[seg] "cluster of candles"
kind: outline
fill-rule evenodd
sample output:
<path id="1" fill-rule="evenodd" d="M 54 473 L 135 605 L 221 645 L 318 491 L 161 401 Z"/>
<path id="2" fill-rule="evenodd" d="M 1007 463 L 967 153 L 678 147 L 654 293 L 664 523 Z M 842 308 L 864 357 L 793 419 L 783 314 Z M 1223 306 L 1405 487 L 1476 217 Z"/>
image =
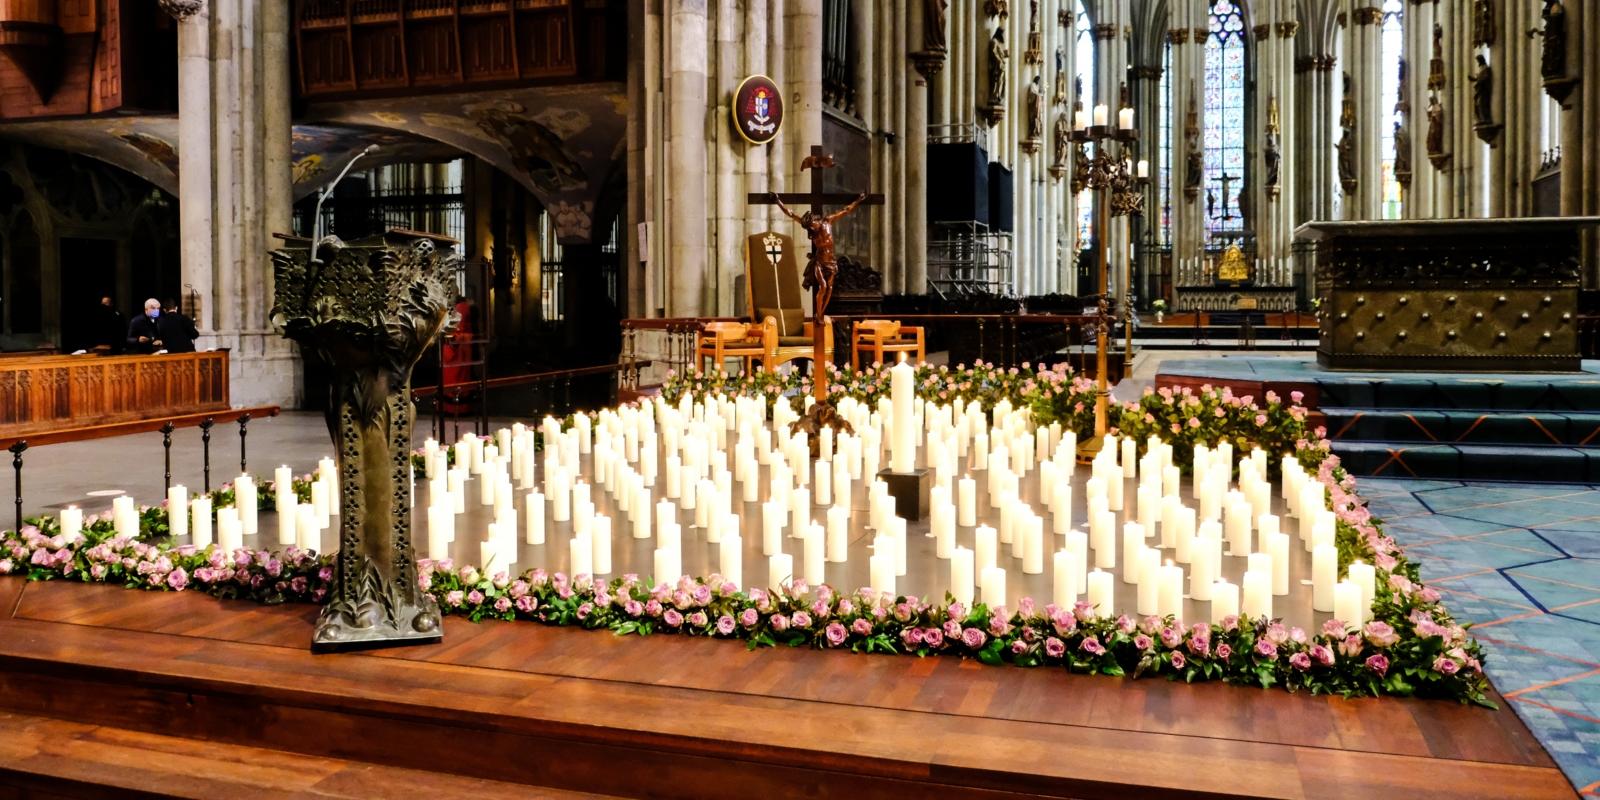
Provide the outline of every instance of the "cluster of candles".
<path id="1" fill-rule="evenodd" d="M 1354 625 L 1370 619 L 1376 578 L 1373 566 L 1354 561 L 1340 580 L 1334 518 L 1321 483 L 1289 455 L 1281 462 L 1284 519 L 1274 513 L 1265 453 L 1257 449 L 1235 458 L 1230 444 L 1194 448 L 1191 487 L 1185 492 L 1171 447 L 1155 436 L 1143 443 L 1107 435 L 1088 467 L 1081 522 L 1074 519 L 1075 433 L 1033 423 L 1030 414 L 1002 400 L 987 413 L 975 403 L 937 404 L 915 397 L 913 369 L 904 362 L 890 369 L 890 394 L 872 406 L 847 397 L 836 404 L 853 433 L 821 429 L 814 458 L 808 434 L 790 429 L 798 417 L 787 402 L 748 397 L 655 400 L 576 416 L 569 428 L 548 417 L 535 428 L 518 423 L 485 439 L 469 434 L 447 447 L 430 438 L 423 447 L 427 505 L 427 558 L 444 560 L 473 501 L 493 512 L 479 545 L 479 566 L 486 574 L 517 571 L 518 543 L 545 545 L 548 522 L 568 523 L 569 573 L 608 576 L 614 572 L 614 536 L 653 541 L 652 573 L 661 582 L 683 574 L 683 524 L 701 530 L 723 579 L 745 586 L 741 514 L 748 503 L 760 503 L 761 554 L 767 559 L 764 585 L 826 581 L 827 564 L 848 562 L 856 483 L 863 483 L 870 539 L 869 588 L 891 598 L 908 570 L 907 525 L 877 470 L 884 459 L 892 472 L 911 472 L 919 463 L 931 472 L 929 531 L 937 559 L 948 561 L 949 591 L 961 603 L 1008 606 L 1007 568 L 1037 576 L 1051 569 L 1052 602 L 1067 608 L 1083 598 L 1101 614 L 1117 614 L 1114 572 L 1136 589 L 1135 613 L 1183 617 L 1185 599 L 1208 603 L 1212 622 L 1237 614 L 1272 617 L 1274 598 L 1290 594 L 1292 542 L 1282 523 L 1291 518 L 1303 549 L 1312 555 L 1312 607 Z M 256 487 L 247 475 L 235 482 L 237 506 L 212 510 L 209 497 L 190 498 L 182 485 L 169 489 L 168 508 L 191 510 L 171 516 L 172 533 L 202 547 L 214 542 L 229 551 L 257 532 Z M 276 470 L 280 544 L 316 549 L 338 508 L 336 464 L 321 460 L 308 504 L 296 502 L 288 466 Z M 116 497 L 112 513 L 118 532 L 135 533 L 139 522 L 131 497 Z M 84 512 L 70 507 L 60 515 L 64 534 L 77 535 Z M 1238 586 L 1222 574 L 1225 557 L 1246 559 Z M 1024 499 L 1024 480 L 1037 474 L 1037 508 Z M 597 511 L 596 492 L 610 496 L 616 521 Z M 980 513 L 975 473 L 982 473 L 988 510 Z"/>

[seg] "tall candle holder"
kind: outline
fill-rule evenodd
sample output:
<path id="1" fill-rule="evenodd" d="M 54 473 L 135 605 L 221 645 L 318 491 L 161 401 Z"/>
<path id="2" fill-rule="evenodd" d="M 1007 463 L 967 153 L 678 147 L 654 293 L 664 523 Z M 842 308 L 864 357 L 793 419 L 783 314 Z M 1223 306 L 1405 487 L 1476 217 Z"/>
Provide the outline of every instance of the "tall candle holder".
<path id="1" fill-rule="evenodd" d="M 1138 140 L 1131 109 L 1124 108 L 1116 115 L 1120 125 L 1114 128 L 1108 124 L 1094 124 L 1074 129 L 1072 139 L 1079 148 L 1078 165 L 1084 168 L 1084 175 L 1074 177 L 1074 184 L 1096 191 L 1098 201 L 1094 218 L 1095 233 L 1093 237 L 1097 269 L 1097 311 L 1095 435 L 1080 444 L 1080 458 L 1090 459 L 1101 447 L 1109 426 L 1108 350 L 1111 326 L 1106 238 L 1110 230 L 1112 217 L 1142 214 L 1145 187 L 1149 182 L 1147 163 L 1141 161 L 1137 171 L 1129 158 Z M 1094 121 L 1108 120 L 1108 116 L 1097 109 Z M 1085 152 L 1090 144 L 1094 144 L 1094 153 L 1091 157 Z M 1116 143 L 1118 152 L 1114 155 L 1110 152 L 1111 143 Z"/>

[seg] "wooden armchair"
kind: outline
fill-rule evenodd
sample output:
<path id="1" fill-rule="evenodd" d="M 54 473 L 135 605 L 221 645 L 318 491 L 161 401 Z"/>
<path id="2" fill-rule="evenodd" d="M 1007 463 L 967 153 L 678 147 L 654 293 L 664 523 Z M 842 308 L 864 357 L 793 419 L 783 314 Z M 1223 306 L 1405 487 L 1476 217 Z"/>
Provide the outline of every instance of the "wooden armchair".
<path id="1" fill-rule="evenodd" d="M 697 371 L 703 368 L 708 359 L 714 369 L 721 369 L 728 358 L 740 358 L 745 373 L 750 372 L 753 361 L 766 357 L 767 347 L 763 325 L 740 322 L 709 322 L 704 325 L 698 333 L 695 365 Z"/>
<path id="2" fill-rule="evenodd" d="M 866 320 L 853 323 L 851 337 L 851 366 L 858 369 L 861 355 L 870 354 L 873 364 L 884 363 L 884 353 L 905 353 L 914 354 L 915 363 L 922 363 L 926 360 L 924 329 L 919 326 L 903 326 L 899 322 L 888 320 Z"/>
<path id="3" fill-rule="evenodd" d="M 760 326 L 765 351 L 762 357 L 763 366 L 770 371 L 786 361 L 813 359 L 813 334 L 816 321 L 805 317 L 805 294 L 793 240 L 782 234 L 768 232 L 748 236 L 746 244 L 746 271 L 747 307 L 753 323 Z M 825 316 L 822 320 L 825 358 L 832 360 L 833 342 L 831 323 Z"/>

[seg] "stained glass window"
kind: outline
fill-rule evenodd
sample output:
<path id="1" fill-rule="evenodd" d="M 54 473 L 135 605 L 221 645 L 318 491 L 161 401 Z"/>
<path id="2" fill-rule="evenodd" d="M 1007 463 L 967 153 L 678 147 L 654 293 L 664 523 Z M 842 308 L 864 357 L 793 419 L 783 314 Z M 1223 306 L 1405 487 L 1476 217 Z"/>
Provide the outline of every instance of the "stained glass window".
<path id="1" fill-rule="evenodd" d="M 1074 68 L 1076 80 L 1081 89 L 1082 108 L 1091 112 L 1095 104 L 1094 82 L 1095 44 L 1093 26 L 1082 0 L 1074 0 L 1075 25 Z M 1093 191 L 1086 189 L 1079 193 L 1077 203 L 1077 245 L 1080 249 L 1088 247 L 1093 230 Z"/>
<path id="2" fill-rule="evenodd" d="M 1210 34 L 1205 45 L 1203 114 L 1204 188 L 1206 199 L 1206 226 L 1208 231 L 1242 231 L 1243 221 L 1239 211 L 1238 195 L 1245 183 L 1245 130 L 1246 40 L 1248 30 L 1240 0 L 1216 0 L 1210 11 Z"/>
<path id="3" fill-rule="evenodd" d="M 1171 80 L 1172 68 L 1171 58 L 1172 47 L 1169 39 L 1163 50 L 1162 70 L 1158 86 L 1159 139 L 1157 163 L 1158 196 L 1160 205 L 1160 222 L 1158 232 L 1160 244 L 1170 246 L 1172 242 L 1171 233 L 1171 171 L 1173 143 L 1172 94 Z"/>
<path id="4" fill-rule="evenodd" d="M 1387 116 L 1381 130 L 1381 216 L 1385 219 L 1399 219 L 1401 215 L 1401 188 L 1395 174 L 1395 126 L 1403 120 L 1399 111 L 1399 73 L 1403 50 L 1403 0 L 1384 0 L 1381 33 L 1381 49 L 1382 55 L 1380 108 L 1386 110 Z"/>

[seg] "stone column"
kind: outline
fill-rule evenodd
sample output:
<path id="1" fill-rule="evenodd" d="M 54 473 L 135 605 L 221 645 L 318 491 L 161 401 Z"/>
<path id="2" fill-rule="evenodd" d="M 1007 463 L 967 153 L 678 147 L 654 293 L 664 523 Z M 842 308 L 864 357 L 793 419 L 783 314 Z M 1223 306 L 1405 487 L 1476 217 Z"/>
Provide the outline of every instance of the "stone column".
<path id="1" fill-rule="evenodd" d="M 714 281 L 712 310 L 715 315 L 731 315 L 743 302 L 733 292 L 737 277 L 744 274 L 743 254 L 745 238 L 744 216 L 747 208 L 745 169 L 747 152 L 753 149 L 732 127 L 729 121 L 732 111 L 733 96 L 746 71 L 742 67 L 740 40 L 744 20 L 735 0 L 715 0 L 715 62 L 711 85 L 712 96 L 708 101 L 712 115 L 707 125 L 715 154 L 715 213 L 713 263 L 709 273 Z"/>
<path id="2" fill-rule="evenodd" d="M 668 166 L 671 190 L 667 198 L 669 218 L 664 235 L 668 237 L 667 279 L 669 288 L 668 316 L 701 316 L 710 310 L 704 278 L 708 269 L 707 236 L 707 151 L 706 142 L 708 37 L 706 0 L 670 0 L 670 14 L 666 22 L 670 44 L 667 105 L 668 125 Z"/>
<path id="3" fill-rule="evenodd" d="M 216 330 L 213 296 L 216 242 L 214 236 L 212 199 L 211 46 L 211 12 L 202 4 L 182 6 L 167 4 L 177 20 L 179 53 L 179 202 L 181 277 L 185 294 L 192 290 L 200 297 L 201 309 L 194 322 L 203 333 Z"/>
<path id="4" fill-rule="evenodd" d="M 927 290 L 928 225 L 927 220 L 927 175 L 929 79 L 939 69 L 918 64 L 916 69 L 904 69 L 907 117 L 904 141 L 906 264 L 905 268 L 904 291 L 909 294 L 925 294 Z M 922 50 L 923 41 L 922 2 L 911 2 L 904 34 L 908 53 Z M 911 66 L 909 58 L 905 66 Z"/>

